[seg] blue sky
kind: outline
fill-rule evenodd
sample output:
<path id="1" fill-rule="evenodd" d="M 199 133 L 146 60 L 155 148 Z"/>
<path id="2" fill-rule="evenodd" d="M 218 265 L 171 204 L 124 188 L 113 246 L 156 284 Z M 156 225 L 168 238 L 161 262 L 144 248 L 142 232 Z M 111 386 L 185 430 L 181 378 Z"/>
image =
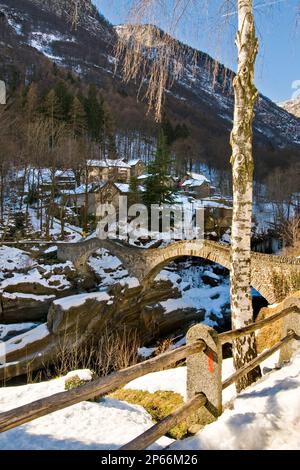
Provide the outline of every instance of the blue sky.
<path id="1" fill-rule="evenodd" d="M 256 85 L 261 92 L 276 102 L 290 99 L 295 91 L 291 88 L 293 82 L 300 79 L 300 16 L 298 16 L 298 27 L 296 10 L 300 3 L 300 0 L 254 0 L 257 33 L 260 41 L 260 48 L 257 61 L 256 76 Z M 230 16 L 225 16 L 225 10 L 219 8 L 226 2 L 219 0 L 206 0 L 207 6 L 205 10 L 200 12 L 193 7 L 187 13 L 175 32 L 175 36 L 182 41 L 210 54 L 232 69 L 236 71 L 236 51 L 234 43 L 234 37 L 237 19 L 235 11 L 236 0 L 231 0 L 229 8 Z M 115 25 L 126 22 L 128 18 L 128 6 L 131 0 L 93 0 L 102 14 Z M 163 12 L 158 9 L 148 20 L 167 30 L 170 23 L 167 17 L 168 12 Z M 171 6 L 174 0 L 167 0 Z"/>

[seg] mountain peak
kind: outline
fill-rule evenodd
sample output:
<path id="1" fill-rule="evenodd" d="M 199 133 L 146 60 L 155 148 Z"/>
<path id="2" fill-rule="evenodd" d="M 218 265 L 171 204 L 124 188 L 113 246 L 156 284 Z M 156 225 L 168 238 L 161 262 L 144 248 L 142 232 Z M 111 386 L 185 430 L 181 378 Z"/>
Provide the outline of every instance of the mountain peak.
<path id="1" fill-rule="evenodd" d="M 296 117 L 300 117 L 300 96 L 297 98 L 280 103 L 277 104 L 291 114 L 295 115 Z"/>

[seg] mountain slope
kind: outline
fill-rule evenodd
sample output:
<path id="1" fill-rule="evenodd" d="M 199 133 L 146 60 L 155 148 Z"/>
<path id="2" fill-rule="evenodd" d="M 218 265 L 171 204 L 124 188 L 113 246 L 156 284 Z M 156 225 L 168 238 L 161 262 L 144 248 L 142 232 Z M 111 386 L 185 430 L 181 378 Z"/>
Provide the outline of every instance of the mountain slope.
<path id="1" fill-rule="evenodd" d="M 282 107 L 284 109 L 295 116 L 300 118 L 300 95 L 299 97 L 293 100 L 289 100 L 278 104 L 278 106 Z"/>
<path id="2" fill-rule="evenodd" d="M 117 128 L 131 125 L 124 113 L 126 109 L 135 114 L 134 125 L 147 126 L 145 115 L 145 106 L 136 103 L 137 84 L 132 83 L 124 85 L 119 75 L 114 73 L 115 66 L 114 49 L 117 40 L 116 31 L 97 11 L 90 1 L 79 1 L 83 8 L 79 14 L 77 29 L 72 28 L 68 0 L 0 0 L 0 11 L 2 15 L 0 34 L 0 76 L 9 83 L 18 81 L 27 83 L 41 75 L 43 70 L 49 66 L 47 59 L 77 74 L 85 81 L 95 83 L 102 89 L 104 96 L 112 91 L 118 94 L 120 101 L 113 112 Z M 216 81 L 209 69 L 216 63 L 206 54 L 199 52 L 195 75 L 192 64 L 187 64 L 181 77 L 166 94 L 165 106 L 169 117 L 176 122 L 186 122 L 190 129 L 193 140 L 196 144 L 193 150 L 213 166 L 228 167 L 230 154 L 229 139 L 233 110 L 233 96 L 231 84 L 234 73 L 220 65 Z M 256 107 L 256 116 L 254 125 L 255 135 L 255 144 L 254 151 L 257 162 L 256 169 L 264 175 L 270 167 L 286 164 L 287 155 L 291 163 L 299 160 L 300 150 L 300 119 L 294 117 L 261 94 Z M 224 76 L 227 80 L 224 86 Z"/>

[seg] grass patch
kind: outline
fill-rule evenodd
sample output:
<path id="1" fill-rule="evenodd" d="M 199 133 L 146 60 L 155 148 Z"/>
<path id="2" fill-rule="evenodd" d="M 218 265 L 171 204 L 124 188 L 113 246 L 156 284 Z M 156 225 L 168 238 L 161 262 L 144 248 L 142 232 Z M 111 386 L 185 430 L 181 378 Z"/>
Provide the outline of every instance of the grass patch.
<path id="1" fill-rule="evenodd" d="M 150 414 L 154 422 L 158 422 L 182 406 L 184 403 L 183 397 L 179 394 L 171 391 L 158 391 L 151 393 L 147 391 L 128 389 L 120 389 L 108 396 L 132 404 L 140 405 Z M 188 433 L 188 427 L 186 422 L 182 422 L 170 430 L 167 435 L 174 439 L 183 439 Z"/>

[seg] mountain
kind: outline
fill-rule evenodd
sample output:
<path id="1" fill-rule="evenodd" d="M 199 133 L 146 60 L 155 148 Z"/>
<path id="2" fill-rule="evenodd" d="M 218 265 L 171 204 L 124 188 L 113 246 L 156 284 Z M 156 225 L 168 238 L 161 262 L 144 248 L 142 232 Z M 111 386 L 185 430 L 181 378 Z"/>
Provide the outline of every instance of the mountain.
<path id="1" fill-rule="evenodd" d="M 289 100 L 278 104 L 278 106 L 282 107 L 284 109 L 295 116 L 300 118 L 300 95 L 299 97 L 294 99 L 295 100 Z"/>
<path id="2" fill-rule="evenodd" d="M 155 127 L 146 116 L 146 106 L 136 100 L 138 85 L 134 83 L 124 84 L 118 71 L 115 74 L 115 64 L 114 49 L 120 29 L 112 26 L 97 10 L 89 0 L 78 0 L 78 20 L 76 28 L 72 22 L 73 18 L 69 0 L 0 0 L 0 78 L 5 80 L 10 88 L 21 82 L 27 84 L 32 81 L 44 79 L 52 62 L 61 68 L 71 71 L 87 83 L 95 83 L 113 106 L 113 116 L 117 130 L 132 127 L 133 133 L 137 127 L 149 130 L 156 133 Z M 205 53 L 197 52 L 197 64 L 187 63 L 181 76 L 166 93 L 165 109 L 168 116 L 173 122 L 184 122 L 190 130 L 192 142 L 191 151 L 196 151 L 200 159 L 216 167 L 228 167 L 230 154 L 229 139 L 233 112 L 232 71 L 219 64 L 217 77 L 212 72 L 217 63 Z M 256 115 L 254 125 L 255 138 L 254 153 L 256 161 L 256 171 L 263 176 L 273 167 L 287 165 L 287 157 L 290 163 L 299 161 L 300 151 L 300 119 L 293 116 L 264 96 L 260 94 L 256 107 Z M 145 45 L 149 50 L 149 57 L 155 44 L 148 41 Z M 195 56 L 195 51 L 190 49 L 191 56 Z"/>

